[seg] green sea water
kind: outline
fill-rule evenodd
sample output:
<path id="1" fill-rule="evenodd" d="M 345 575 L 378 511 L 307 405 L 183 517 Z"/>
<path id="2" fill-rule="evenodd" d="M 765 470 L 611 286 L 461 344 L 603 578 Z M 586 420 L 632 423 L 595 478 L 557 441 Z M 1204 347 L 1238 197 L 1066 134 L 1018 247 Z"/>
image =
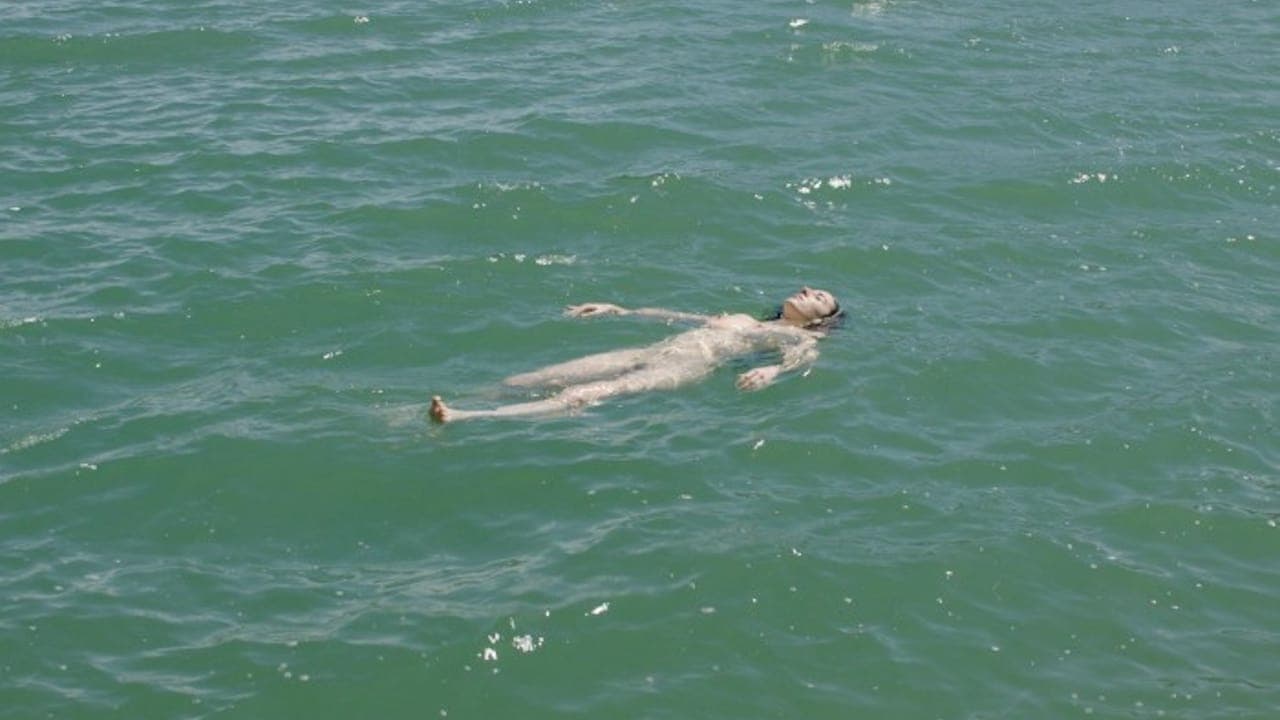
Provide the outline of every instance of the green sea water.
<path id="1" fill-rule="evenodd" d="M 1280 84 L 1280 5 L 1270 0 L 1056 3 L 898 0 L 636 3 L 559 0 L 277 4 L 57 0 L 5 5 L 0 20 L 0 718 L 1270 718 L 1280 712 Z M 761 314 L 804 283 L 836 292 L 849 314 L 813 367 L 757 394 L 733 389 L 734 366 L 681 391 L 627 397 L 564 418 L 432 425 L 424 414 L 431 393 L 472 408 L 528 398 L 499 384 L 504 376 L 584 354 L 659 340 L 673 328 L 630 318 L 566 319 L 560 309 L 577 301 Z"/>

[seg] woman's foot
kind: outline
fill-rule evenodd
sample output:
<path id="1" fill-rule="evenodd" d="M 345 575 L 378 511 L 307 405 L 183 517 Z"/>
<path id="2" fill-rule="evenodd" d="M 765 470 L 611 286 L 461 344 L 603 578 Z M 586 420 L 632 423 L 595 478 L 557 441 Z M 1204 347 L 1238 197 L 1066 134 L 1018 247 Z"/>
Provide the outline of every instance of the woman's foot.
<path id="1" fill-rule="evenodd" d="M 451 418 L 452 411 L 443 401 L 441 397 L 437 395 L 432 397 L 428 415 L 435 421 L 441 423 L 448 422 Z"/>

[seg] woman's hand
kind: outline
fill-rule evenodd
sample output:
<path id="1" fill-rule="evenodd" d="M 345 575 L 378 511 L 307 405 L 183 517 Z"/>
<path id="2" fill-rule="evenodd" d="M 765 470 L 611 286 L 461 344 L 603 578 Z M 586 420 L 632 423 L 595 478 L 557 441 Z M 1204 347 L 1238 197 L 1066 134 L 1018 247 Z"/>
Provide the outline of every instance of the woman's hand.
<path id="1" fill-rule="evenodd" d="M 589 317 L 609 315 L 624 315 L 627 311 L 623 308 L 614 304 L 604 303 L 589 303 L 578 305 L 570 305 L 565 308 L 565 315 L 572 317 Z"/>
<path id="2" fill-rule="evenodd" d="M 753 368 L 739 375 L 737 379 L 736 386 L 740 391 L 754 391 L 759 390 L 773 383 L 781 371 L 781 367 L 777 365 L 771 365 Z"/>

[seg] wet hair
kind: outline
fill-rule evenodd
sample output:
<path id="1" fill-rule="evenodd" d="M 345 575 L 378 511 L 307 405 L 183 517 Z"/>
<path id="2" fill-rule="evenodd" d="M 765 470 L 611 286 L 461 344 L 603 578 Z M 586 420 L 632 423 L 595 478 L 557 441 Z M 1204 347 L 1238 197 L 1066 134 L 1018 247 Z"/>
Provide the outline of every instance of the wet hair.
<path id="1" fill-rule="evenodd" d="M 847 313 L 842 309 L 838 300 L 833 299 L 835 306 L 832 312 L 807 324 L 805 328 L 825 333 L 842 327 Z M 769 321 L 783 319 L 783 305 L 777 305 L 774 310 L 764 315 L 761 319 Z"/>

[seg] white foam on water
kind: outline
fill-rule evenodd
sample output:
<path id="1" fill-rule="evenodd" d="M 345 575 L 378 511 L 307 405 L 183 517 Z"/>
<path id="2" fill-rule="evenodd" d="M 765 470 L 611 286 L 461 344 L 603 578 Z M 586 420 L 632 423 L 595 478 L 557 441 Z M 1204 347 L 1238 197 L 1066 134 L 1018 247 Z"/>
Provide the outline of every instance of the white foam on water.
<path id="1" fill-rule="evenodd" d="M 577 264 L 578 256 L 574 254 L 566 254 L 548 253 L 533 257 L 534 264 L 541 266 L 552 266 L 556 265 L 567 266 Z M 530 257 L 527 253 L 515 253 L 509 254 L 500 252 L 487 257 L 486 260 L 491 263 L 496 263 L 509 260 L 519 263 L 525 263 Z"/>
<path id="2" fill-rule="evenodd" d="M 1072 184 L 1082 184 L 1092 182 L 1105 183 L 1109 181 L 1119 180 L 1116 175 L 1103 172 L 1095 172 L 1093 173 L 1086 172 L 1079 173 L 1069 181 Z"/>
<path id="3" fill-rule="evenodd" d="M 6 329 L 41 322 L 42 318 L 35 316 L 24 317 L 26 318 L 5 319 L 0 317 L 0 329 Z"/>
<path id="4" fill-rule="evenodd" d="M 576 255 L 547 254 L 549 255 L 541 255 L 535 258 L 535 264 L 542 266 L 557 265 L 572 265 L 576 263 L 577 259 Z"/>
<path id="5" fill-rule="evenodd" d="M 532 635 L 523 635 L 513 637 L 511 641 L 512 647 L 522 653 L 531 653 L 544 645 L 544 638 L 540 636 L 535 639 Z"/>
<path id="6" fill-rule="evenodd" d="M 66 434 L 71 429 L 68 427 L 64 427 L 45 433 L 37 433 L 28 435 L 12 443 L 8 446 L 0 449 L 0 455 L 21 451 L 41 444 L 54 441 Z"/>
<path id="7" fill-rule="evenodd" d="M 880 1 L 875 2 L 859 3 L 852 4 L 851 15 L 861 17 L 876 17 L 883 14 L 888 3 Z"/>
<path id="8" fill-rule="evenodd" d="M 834 41 L 823 43 L 822 48 L 825 55 L 829 57 L 846 53 L 863 54 L 877 52 L 880 48 L 880 44 L 868 42 Z"/>

